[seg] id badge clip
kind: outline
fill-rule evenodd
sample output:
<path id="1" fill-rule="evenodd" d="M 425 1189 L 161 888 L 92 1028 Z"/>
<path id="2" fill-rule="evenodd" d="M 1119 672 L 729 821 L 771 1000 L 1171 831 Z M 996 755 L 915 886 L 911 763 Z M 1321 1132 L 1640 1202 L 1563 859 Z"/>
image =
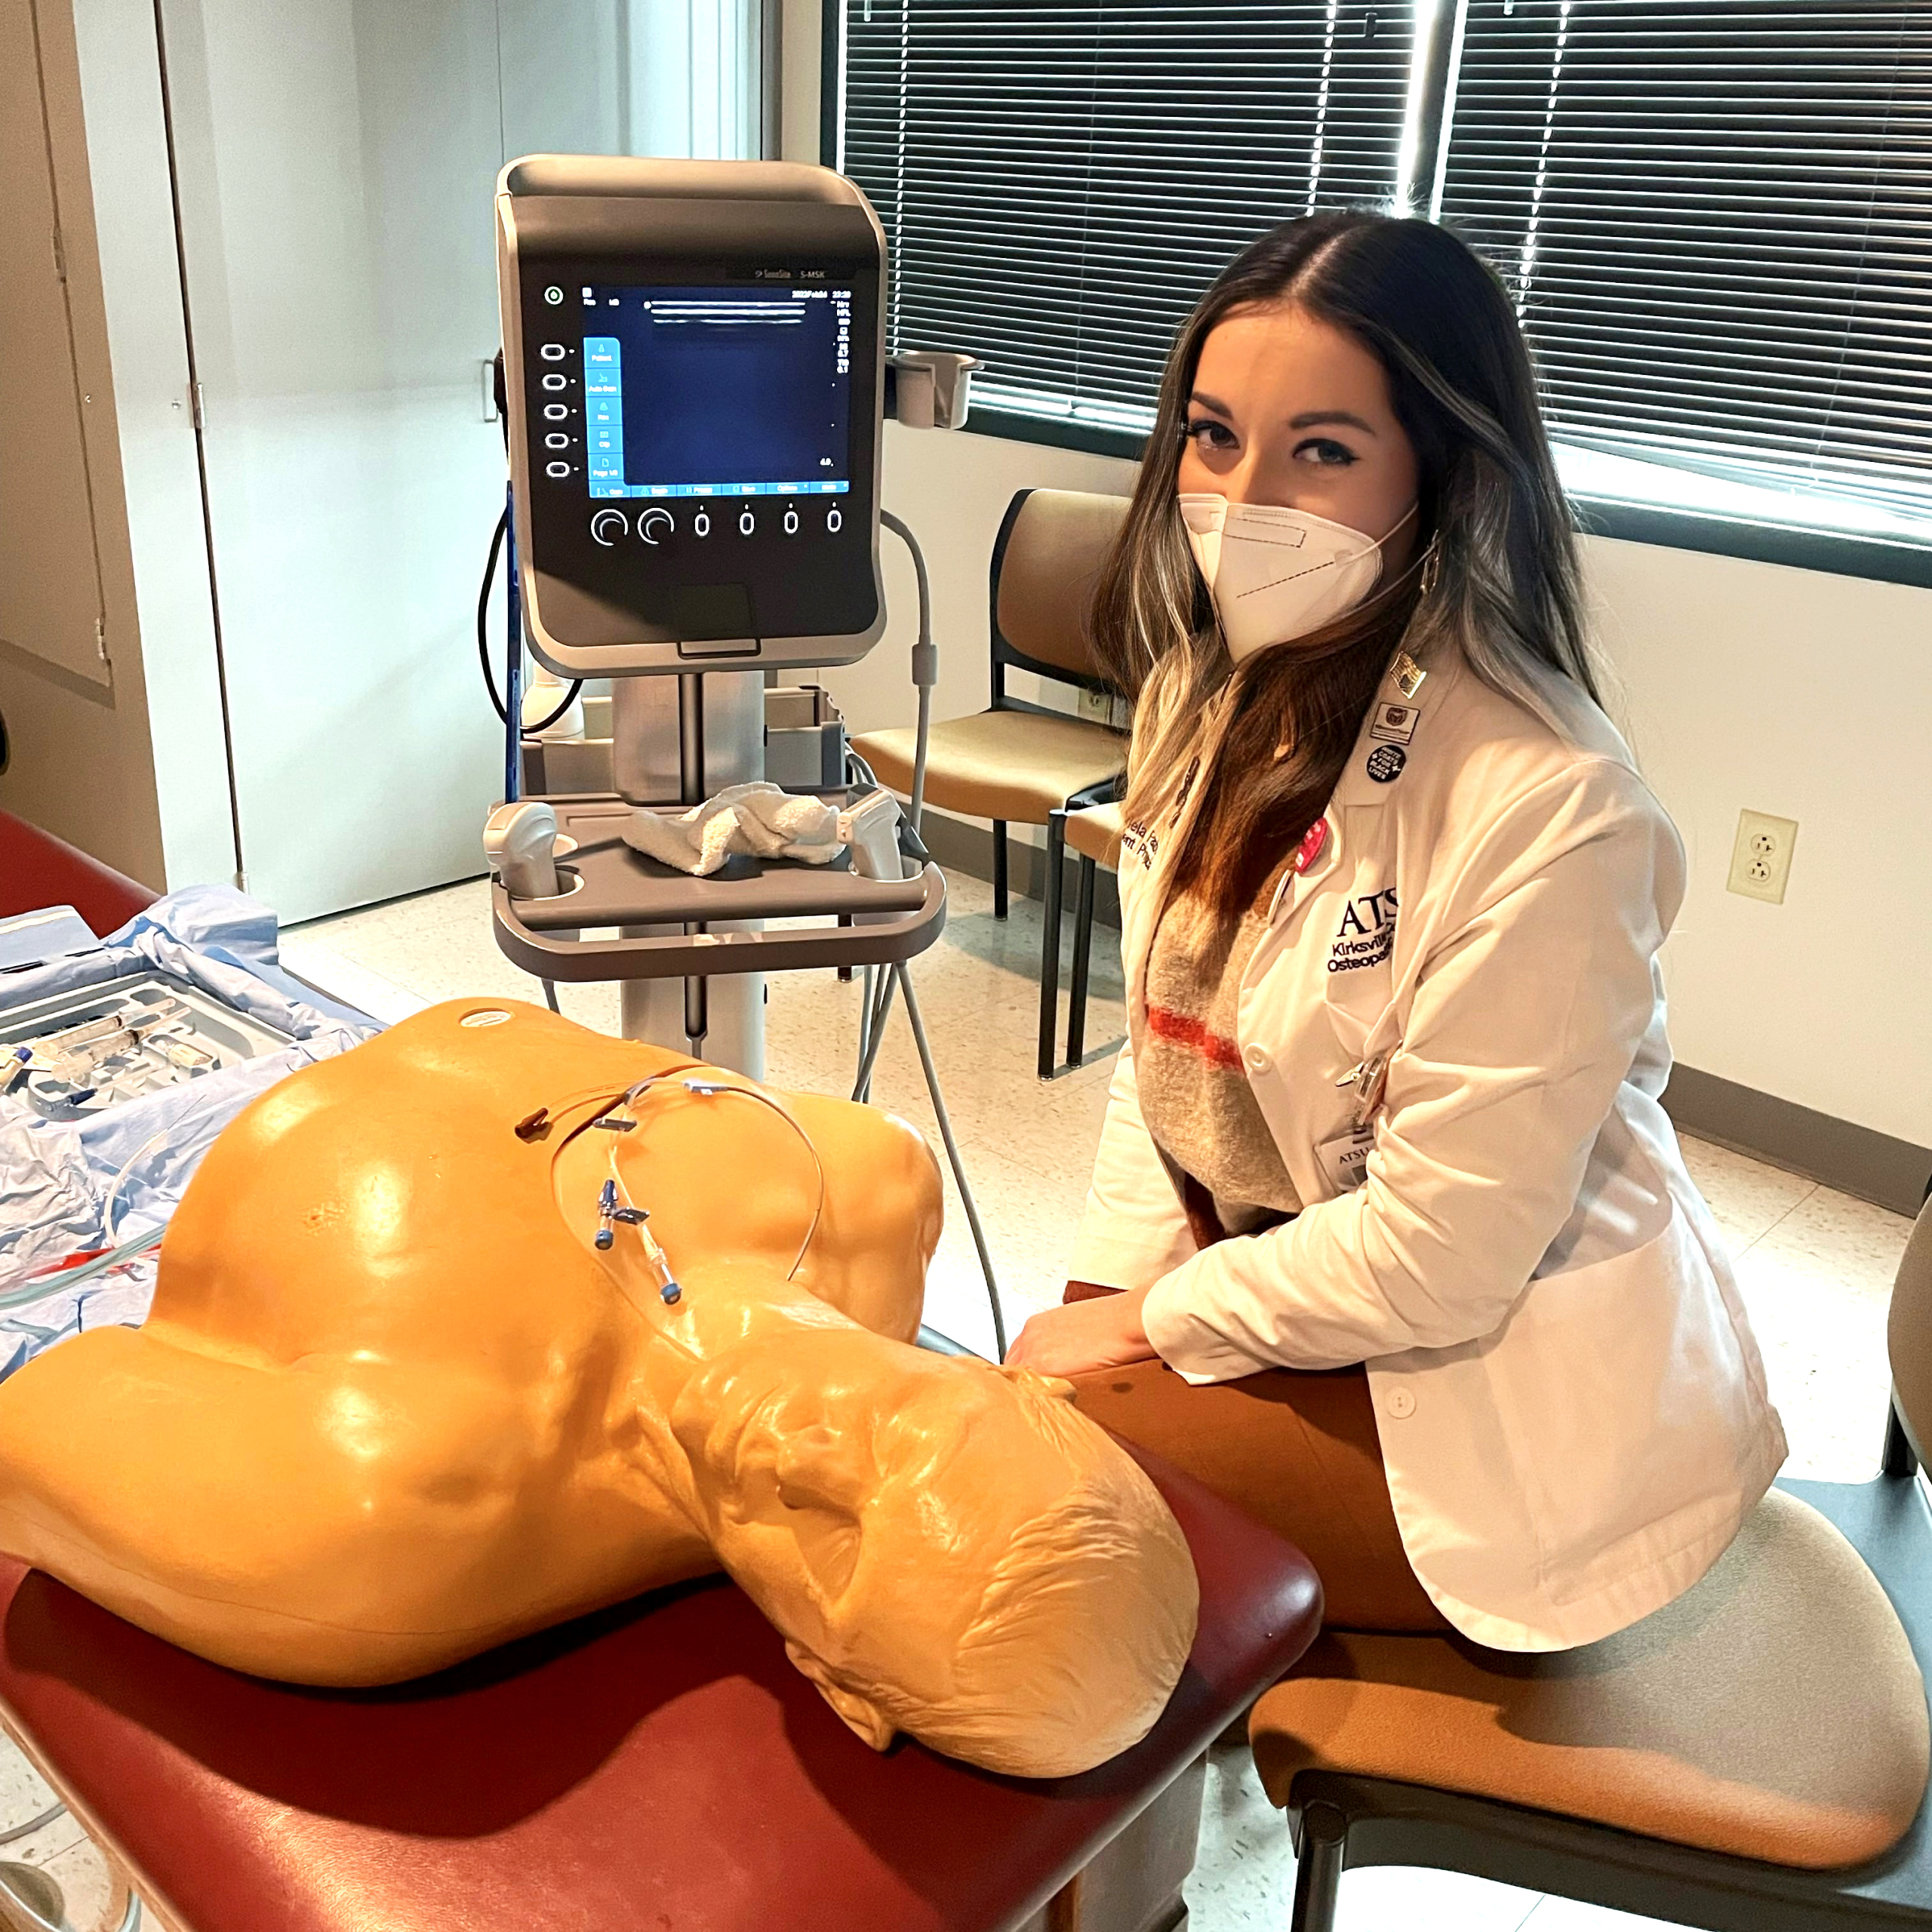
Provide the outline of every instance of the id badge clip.
<path id="1" fill-rule="evenodd" d="M 1353 1088 L 1355 1095 L 1355 1121 L 1350 1130 L 1318 1146 L 1315 1151 L 1323 1173 L 1337 1194 L 1351 1192 L 1365 1180 L 1367 1161 L 1375 1140 L 1374 1118 L 1381 1104 L 1386 1082 L 1389 1056 L 1379 1054 L 1353 1067 L 1336 1082 L 1338 1088 Z"/>

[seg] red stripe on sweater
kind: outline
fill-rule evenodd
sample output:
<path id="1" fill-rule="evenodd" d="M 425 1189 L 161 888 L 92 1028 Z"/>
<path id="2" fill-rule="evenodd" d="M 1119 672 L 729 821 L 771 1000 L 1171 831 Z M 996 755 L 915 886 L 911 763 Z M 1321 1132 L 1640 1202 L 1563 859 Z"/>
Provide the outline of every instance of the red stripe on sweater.
<path id="1" fill-rule="evenodd" d="M 1241 1069 L 1242 1060 L 1238 1043 L 1211 1032 L 1203 1020 L 1158 1007 L 1149 1007 L 1146 1015 L 1149 1031 L 1156 1038 L 1195 1052 L 1214 1065 L 1235 1070 Z"/>

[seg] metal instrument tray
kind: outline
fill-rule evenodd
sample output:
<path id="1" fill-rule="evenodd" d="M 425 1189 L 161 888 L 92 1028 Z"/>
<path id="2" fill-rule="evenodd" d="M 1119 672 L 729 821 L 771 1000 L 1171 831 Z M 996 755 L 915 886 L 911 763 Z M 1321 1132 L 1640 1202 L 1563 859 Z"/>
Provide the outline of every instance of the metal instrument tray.
<path id="1" fill-rule="evenodd" d="M 6 1097 L 53 1120 L 73 1121 L 91 1118 L 117 1104 L 278 1051 L 289 1044 L 291 1035 L 229 1008 L 185 980 L 161 971 L 152 971 L 81 987 L 0 1011 L 0 1081 L 14 1072 L 17 1049 L 29 1047 L 35 1055 Z"/>

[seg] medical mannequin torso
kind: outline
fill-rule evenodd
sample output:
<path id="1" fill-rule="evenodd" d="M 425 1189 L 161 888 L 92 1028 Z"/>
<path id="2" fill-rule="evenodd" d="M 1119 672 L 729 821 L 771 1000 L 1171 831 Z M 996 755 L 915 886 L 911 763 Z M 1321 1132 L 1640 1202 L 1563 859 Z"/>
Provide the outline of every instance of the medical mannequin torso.
<path id="1" fill-rule="evenodd" d="M 257 1103 L 211 1149 L 168 1235 L 153 1314 L 141 1331 L 103 1330 L 53 1349 L 0 1390 L 0 1543 L 146 1626 L 235 1668 L 323 1684 L 393 1681 L 722 1562 L 785 1631 L 795 1661 L 857 1731 L 881 1746 L 900 1727 L 996 1767 L 1041 1774 L 1121 1747 L 1156 1717 L 1192 1638 L 1193 1574 L 1173 1521 L 1132 1463 L 1039 1380 L 909 1349 L 942 1211 L 937 1169 L 915 1133 L 875 1110 L 797 1095 L 773 1108 L 680 1084 L 749 1084 L 640 1044 L 609 1040 L 528 1007 L 473 1000 L 430 1010 L 354 1052 L 303 1071 Z M 1069 1500 L 1113 1510 L 1132 1555 L 1091 1597 L 1129 1606 L 1124 1668 L 1086 1709 L 1014 1726 L 966 1670 L 1003 1558 L 1017 1541 L 1066 1540 Z M 619 1223 L 600 1251 L 600 1198 L 613 1176 L 675 1268 L 682 1295 L 667 1306 L 637 1227 Z M 1041 1634 L 1034 1663 L 1051 1676 L 1060 1636 L 1089 1641 L 1076 1604 L 1062 1630 Z"/>

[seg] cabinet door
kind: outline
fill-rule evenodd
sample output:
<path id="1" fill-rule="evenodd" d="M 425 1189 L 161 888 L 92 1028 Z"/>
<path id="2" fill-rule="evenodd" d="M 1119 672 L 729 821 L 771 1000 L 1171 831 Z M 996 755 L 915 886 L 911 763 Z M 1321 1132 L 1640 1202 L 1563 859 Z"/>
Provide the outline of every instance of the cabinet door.
<path id="1" fill-rule="evenodd" d="M 0 176 L 8 189 L 0 198 L 0 641 L 97 684 L 109 681 L 99 630 L 103 607 L 82 419 L 82 405 L 64 278 L 32 0 L 0 0 Z"/>
<path id="2" fill-rule="evenodd" d="M 189 315 L 205 405 L 204 449 L 244 865 L 251 888 L 290 921 L 480 874 L 481 826 L 502 786 L 502 731 L 478 678 L 474 630 L 478 585 L 506 480 L 500 425 L 484 418 L 481 367 L 498 348 L 493 186 L 503 161 L 537 145 L 577 153 L 688 148 L 692 100 L 737 101 L 756 48 L 740 24 L 753 0 L 162 0 Z M 673 125 L 659 96 L 686 103 Z"/>
<path id="3" fill-rule="evenodd" d="M 291 921 L 473 875 L 481 871 L 481 825 L 501 785 L 501 731 L 478 679 L 473 630 L 478 582 L 505 485 L 501 432 L 482 412 L 480 367 L 497 347 L 491 190 L 500 163 L 495 0 L 162 0 L 189 317 L 204 401 L 203 444 L 243 861 L 250 889 Z"/>

